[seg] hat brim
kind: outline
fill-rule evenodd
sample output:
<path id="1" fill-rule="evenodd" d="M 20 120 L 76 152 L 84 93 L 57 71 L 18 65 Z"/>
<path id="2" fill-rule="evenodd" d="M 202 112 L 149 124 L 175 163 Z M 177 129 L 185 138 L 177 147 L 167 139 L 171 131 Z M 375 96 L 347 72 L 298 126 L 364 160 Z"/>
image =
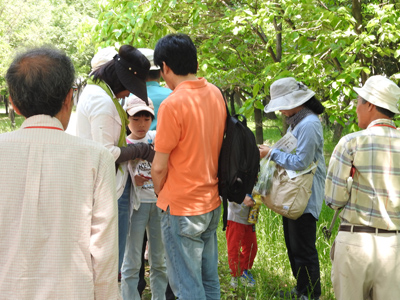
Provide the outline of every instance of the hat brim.
<path id="1" fill-rule="evenodd" d="M 353 90 L 361 97 L 367 101 L 371 103 L 376 106 L 386 109 L 396 114 L 400 114 L 400 112 L 397 107 L 396 107 L 393 105 L 389 105 L 389 104 L 382 101 L 379 101 L 375 96 L 371 94 L 366 92 L 363 88 L 353 87 Z"/>
<path id="2" fill-rule="evenodd" d="M 145 80 L 143 80 L 135 76 L 133 72 L 125 68 L 120 63 L 116 62 L 115 64 L 115 68 L 118 78 L 122 84 L 127 90 L 141 99 L 148 105 L 148 100 L 146 83 Z"/>
<path id="3" fill-rule="evenodd" d="M 298 90 L 280 97 L 275 98 L 271 100 L 270 101 L 267 106 L 264 107 L 264 113 L 268 113 L 280 110 L 289 110 L 298 107 L 306 102 L 315 95 L 315 94 L 316 93 L 309 89 L 305 90 Z"/>
<path id="4" fill-rule="evenodd" d="M 126 110 L 129 115 L 132 116 L 141 111 L 146 111 L 150 112 L 153 116 L 155 116 L 154 112 L 151 108 L 147 106 L 148 107 L 142 106 L 138 106 L 140 107 L 133 107 L 129 109 Z"/>

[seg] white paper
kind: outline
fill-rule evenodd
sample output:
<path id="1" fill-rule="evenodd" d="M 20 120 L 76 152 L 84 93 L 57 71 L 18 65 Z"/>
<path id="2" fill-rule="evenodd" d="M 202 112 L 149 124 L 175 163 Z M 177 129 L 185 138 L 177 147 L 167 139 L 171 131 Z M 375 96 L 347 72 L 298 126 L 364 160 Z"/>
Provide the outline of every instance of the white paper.
<path id="1" fill-rule="evenodd" d="M 289 131 L 277 142 L 272 146 L 273 149 L 277 149 L 281 151 L 286 153 L 290 153 L 297 148 L 297 140 L 291 132 Z"/>
<path id="2" fill-rule="evenodd" d="M 276 149 L 286 153 L 290 153 L 295 154 L 297 145 L 297 140 L 291 132 L 289 131 L 276 143 L 271 148 Z M 303 174 L 309 173 L 309 172 L 317 167 L 316 163 L 312 162 L 306 169 L 298 171 L 289 170 L 285 169 L 288 175 L 291 179 Z"/>

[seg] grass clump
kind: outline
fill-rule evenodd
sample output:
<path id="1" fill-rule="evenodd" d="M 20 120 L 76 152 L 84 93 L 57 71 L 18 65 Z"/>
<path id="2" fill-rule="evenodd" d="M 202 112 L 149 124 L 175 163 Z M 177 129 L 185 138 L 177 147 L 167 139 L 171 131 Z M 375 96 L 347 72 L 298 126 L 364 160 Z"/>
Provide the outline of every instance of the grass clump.
<path id="1" fill-rule="evenodd" d="M 258 245 L 258 250 L 256 258 L 253 265 L 252 272 L 257 283 L 255 288 L 249 288 L 241 286 L 236 290 L 230 287 L 230 280 L 231 276 L 228 264 L 227 250 L 225 234 L 222 230 L 222 224 L 217 232 L 219 247 L 219 272 L 221 287 L 221 299 L 233 300 L 250 299 L 278 299 L 274 294 L 280 289 L 290 289 L 295 286 L 296 282 L 292 274 L 291 269 L 286 250 L 283 231 L 282 218 L 281 216 L 273 212 L 263 205 L 260 212 L 259 219 L 256 229 Z M 316 246 L 318 251 L 320 263 L 321 285 L 322 294 L 320 300 L 330 300 L 335 299 L 330 278 L 331 270 L 330 252 L 331 246 L 336 235 L 339 221 L 337 221 L 333 230 L 331 240 L 325 241 L 322 231 L 323 226 L 329 227 L 334 212 L 324 204 L 317 225 L 317 239 Z"/>

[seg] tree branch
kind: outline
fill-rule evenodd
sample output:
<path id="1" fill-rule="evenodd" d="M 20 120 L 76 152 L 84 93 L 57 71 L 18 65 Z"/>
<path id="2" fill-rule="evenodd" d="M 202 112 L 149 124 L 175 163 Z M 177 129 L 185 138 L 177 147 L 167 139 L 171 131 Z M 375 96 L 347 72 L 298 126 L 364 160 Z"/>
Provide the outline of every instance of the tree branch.
<path id="1" fill-rule="evenodd" d="M 355 28 L 355 30 L 357 34 L 361 34 L 362 30 L 362 24 L 361 5 L 361 0 L 352 0 L 352 14 L 356 21 Z"/>

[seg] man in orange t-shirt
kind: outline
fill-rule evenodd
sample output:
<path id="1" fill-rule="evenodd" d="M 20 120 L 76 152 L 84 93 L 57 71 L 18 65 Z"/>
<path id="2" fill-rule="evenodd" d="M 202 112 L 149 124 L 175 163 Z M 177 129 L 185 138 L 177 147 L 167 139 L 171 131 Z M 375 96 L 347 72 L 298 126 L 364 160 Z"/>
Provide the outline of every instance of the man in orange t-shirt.
<path id="1" fill-rule="evenodd" d="M 220 299 L 220 288 L 218 276 L 218 255 L 216 231 L 221 213 L 217 174 L 218 168 L 218 159 L 225 129 L 226 111 L 223 97 L 219 89 L 202 78 L 197 78 L 196 74 L 198 65 L 196 48 L 190 38 L 183 34 L 172 34 L 164 37 L 158 41 L 154 54 L 155 65 L 160 66 L 162 77 L 173 91 L 161 105 L 158 113 L 157 136 L 155 143 L 156 154 L 152 166 L 152 175 L 155 191 L 158 196 L 157 206 L 164 211 L 161 222 L 163 241 L 166 249 L 167 271 L 173 292 L 180 299 Z"/>

